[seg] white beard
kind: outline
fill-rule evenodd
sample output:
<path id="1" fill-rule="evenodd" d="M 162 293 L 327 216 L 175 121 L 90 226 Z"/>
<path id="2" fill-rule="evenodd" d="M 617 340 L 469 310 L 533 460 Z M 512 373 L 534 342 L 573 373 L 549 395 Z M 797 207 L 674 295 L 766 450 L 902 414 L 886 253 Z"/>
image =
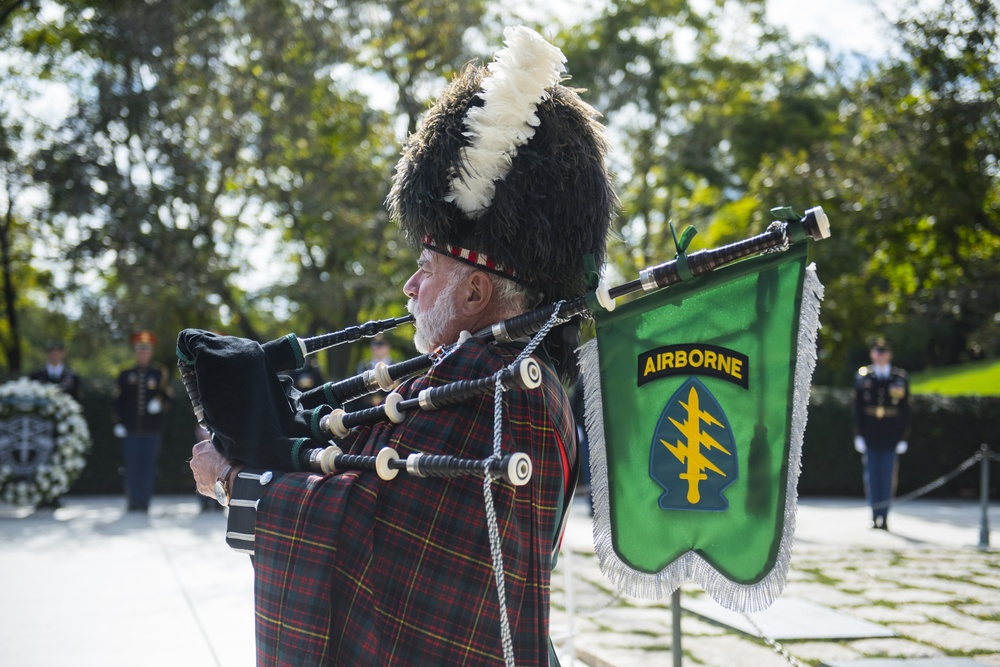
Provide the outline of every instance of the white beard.
<path id="1" fill-rule="evenodd" d="M 438 346 L 453 341 L 445 340 L 449 328 L 456 318 L 457 312 L 454 296 L 462 277 L 456 276 L 441 291 L 430 308 L 425 311 L 419 309 L 415 300 L 411 297 L 407 303 L 407 309 L 415 318 L 414 344 L 418 352 L 425 354 L 430 352 Z"/>

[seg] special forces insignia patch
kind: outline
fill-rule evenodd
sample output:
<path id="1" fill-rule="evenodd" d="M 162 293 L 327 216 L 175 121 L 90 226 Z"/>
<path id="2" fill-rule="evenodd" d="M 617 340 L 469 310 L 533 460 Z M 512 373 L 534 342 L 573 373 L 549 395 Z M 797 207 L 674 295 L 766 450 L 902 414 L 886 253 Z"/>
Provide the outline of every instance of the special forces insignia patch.
<path id="1" fill-rule="evenodd" d="M 55 446 L 55 426 L 53 422 L 32 414 L 16 414 L 7 419 L 0 421 L 0 465 L 9 467 L 15 478 L 29 478 L 34 476 L 41 465 L 47 463 Z"/>
<path id="2" fill-rule="evenodd" d="M 728 508 L 728 502 L 722 492 L 738 478 L 738 460 L 734 437 L 725 413 L 716 398 L 700 380 L 691 376 L 675 391 L 665 406 L 655 429 L 650 452 L 650 477 L 665 490 L 658 500 L 659 507 L 666 510 L 722 511 Z"/>

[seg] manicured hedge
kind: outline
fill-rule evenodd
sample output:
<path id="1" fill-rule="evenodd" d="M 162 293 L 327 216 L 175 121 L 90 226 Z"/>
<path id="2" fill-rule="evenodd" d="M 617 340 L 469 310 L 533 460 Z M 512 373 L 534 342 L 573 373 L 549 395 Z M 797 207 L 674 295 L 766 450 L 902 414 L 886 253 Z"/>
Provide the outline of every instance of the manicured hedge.
<path id="1" fill-rule="evenodd" d="M 1000 415 L 1000 397 L 947 397 L 936 395 L 914 395 L 912 399 L 912 426 L 908 452 L 901 457 L 897 493 L 901 495 L 917 489 L 954 470 L 986 443 L 996 452 L 1000 452 L 1000 432 L 997 428 L 997 420 Z M 799 491 L 800 495 L 863 496 L 861 457 L 854 449 L 850 407 L 852 396 L 851 389 L 815 387 L 812 392 L 804 441 Z M 931 493 L 927 497 L 980 497 L 980 468 L 978 463 Z M 991 469 L 991 484 L 993 496 L 997 495 L 1000 484 L 1000 466 L 994 463 Z"/>
<path id="2" fill-rule="evenodd" d="M 112 434 L 111 410 L 114 382 L 87 382 L 80 400 L 91 432 L 93 448 L 88 458 L 87 466 L 71 489 L 70 494 L 99 495 L 123 493 L 124 469 L 120 441 Z M 176 378 L 172 384 L 175 400 L 166 417 L 164 434 L 159 454 L 155 494 L 195 494 L 194 483 L 187 463 L 195 440 L 195 420 L 191 406 L 181 382 Z"/>
<path id="3" fill-rule="evenodd" d="M 913 425 L 908 452 L 901 460 L 898 491 L 900 495 L 920 487 L 953 470 L 986 443 L 1000 453 L 1000 430 L 996 427 L 1000 413 L 1000 397 L 943 397 L 935 395 L 918 395 L 913 398 Z M 799 493 L 804 496 L 863 496 L 860 456 L 854 451 L 850 411 L 851 390 L 842 388 L 817 387 L 813 388 L 803 448 Z M 119 441 L 112 434 L 110 416 L 112 385 L 107 383 L 87 386 L 82 402 L 94 443 L 86 468 L 71 490 L 75 494 L 118 494 L 123 490 L 123 465 Z M 194 486 L 187 463 L 194 440 L 194 417 L 180 381 L 173 384 L 176 400 L 168 417 L 159 459 L 156 494 L 194 493 Z M 980 471 L 978 464 L 931 493 L 930 497 L 979 497 Z M 991 470 L 992 497 L 1000 496 L 1000 465 L 994 464 Z"/>

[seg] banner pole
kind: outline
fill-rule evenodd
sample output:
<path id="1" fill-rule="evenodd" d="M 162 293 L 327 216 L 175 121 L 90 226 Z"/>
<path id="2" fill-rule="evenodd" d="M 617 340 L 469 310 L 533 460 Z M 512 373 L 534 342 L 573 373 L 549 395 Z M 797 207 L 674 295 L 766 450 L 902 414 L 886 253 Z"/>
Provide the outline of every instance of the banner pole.
<path id="1" fill-rule="evenodd" d="M 564 548 L 563 554 L 566 600 L 568 628 L 567 627 L 569 655 L 569 667 L 574 667 L 576 663 L 575 634 L 574 619 L 575 613 L 575 604 L 573 588 L 572 563 L 572 551 L 568 548 Z"/>
<path id="2" fill-rule="evenodd" d="M 984 549 L 989 547 L 989 520 L 988 516 L 990 483 L 990 452 L 988 443 L 981 443 L 982 458 L 981 465 L 981 515 L 979 548 Z"/>
<path id="3" fill-rule="evenodd" d="M 671 593 L 672 625 L 672 643 L 673 667 L 681 667 L 682 663 L 681 630 L 681 592 L 679 587 Z"/>

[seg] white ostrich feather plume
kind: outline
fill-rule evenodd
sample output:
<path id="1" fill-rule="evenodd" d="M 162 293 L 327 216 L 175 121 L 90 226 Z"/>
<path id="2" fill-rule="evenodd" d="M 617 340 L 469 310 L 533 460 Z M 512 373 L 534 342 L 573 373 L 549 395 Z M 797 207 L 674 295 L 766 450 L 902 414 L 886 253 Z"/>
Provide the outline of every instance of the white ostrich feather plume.
<path id="1" fill-rule="evenodd" d="M 466 116 L 465 125 L 471 145 L 460 150 L 461 168 L 450 176 L 450 191 L 444 200 L 455 203 L 468 217 L 477 218 L 490 206 L 495 193 L 495 182 L 504 178 L 509 172 L 519 147 L 525 145 L 533 136 L 540 121 L 536 114 L 537 105 L 547 97 L 546 89 L 560 82 L 566 60 L 560 49 L 550 44 L 538 33 L 524 26 L 506 28 L 504 34 L 506 47 L 496 53 L 494 62 L 488 65 L 491 75 L 483 79 L 480 95 L 485 105 L 471 108 Z"/>

